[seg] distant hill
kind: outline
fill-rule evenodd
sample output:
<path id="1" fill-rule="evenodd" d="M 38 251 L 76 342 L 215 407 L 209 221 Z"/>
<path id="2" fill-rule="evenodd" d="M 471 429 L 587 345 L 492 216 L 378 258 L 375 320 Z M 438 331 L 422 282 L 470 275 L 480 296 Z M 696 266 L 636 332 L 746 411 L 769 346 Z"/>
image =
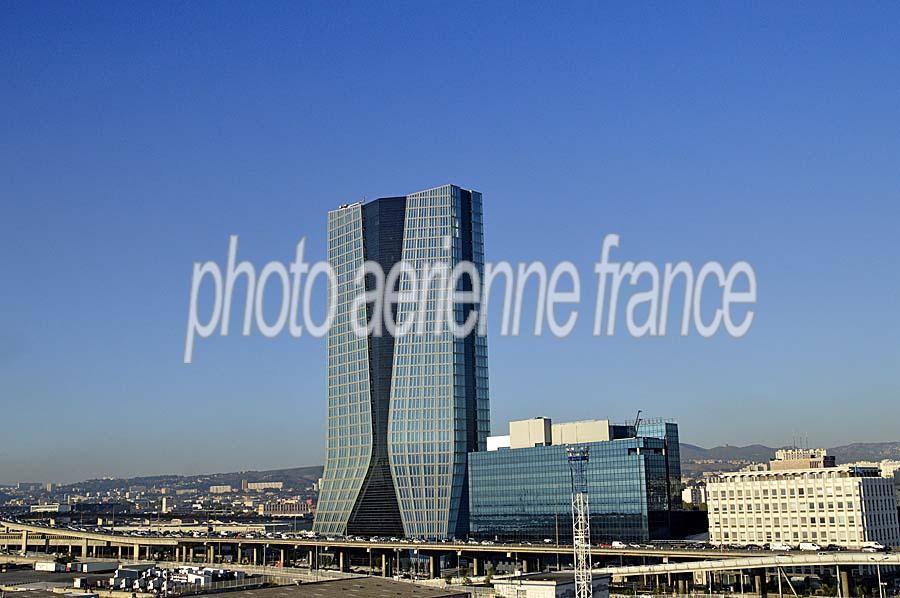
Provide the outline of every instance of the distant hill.
<path id="1" fill-rule="evenodd" d="M 762 445 L 756 444 L 743 447 L 727 445 L 708 449 L 694 445 L 683 443 L 679 446 L 681 450 L 681 460 L 686 461 L 699 461 L 703 460 L 716 461 L 736 461 L 759 462 L 767 461 L 773 457 L 776 449 Z"/>
<path id="2" fill-rule="evenodd" d="M 886 459 L 896 460 L 900 460 L 900 442 L 884 442 L 882 443 L 854 443 L 829 449 L 829 453 L 835 455 L 837 463 L 845 463 L 859 461 L 878 461 Z"/>
<path id="3" fill-rule="evenodd" d="M 323 466 L 307 466 L 302 467 L 272 470 L 204 474 L 192 476 L 172 475 L 143 476 L 131 478 L 109 478 L 89 480 L 69 485 L 88 491 L 104 491 L 132 486 L 186 488 L 206 489 L 212 485 L 230 485 L 239 489 L 242 479 L 250 482 L 269 481 L 283 481 L 286 488 L 306 489 L 322 477 Z"/>
<path id="4" fill-rule="evenodd" d="M 742 447 L 727 445 L 708 449 L 683 442 L 680 446 L 682 467 L 685 474 L 694 475 L 707 471 L 734 471 L 747 464 L 768 462 L 778 449 L 757 444 Z M 834 455 L 838 464 L 860 461 L 880 461 L 886 459 L 900 460 L 900 442 L 884 442 L 882 443 L 856 443 L 827 449 L 830 455 Z"/>
<path id="5" fill-rule="evenodd" d="M 101 491 L 130 486 L 197 488 L 204 489 L 211 485 L 231 485 L 238 488 L 242 480 L 255 481 L 283 481 L 286 488 L 306 489 L 321 478 L 324 467 L 320 465 L 272 470 L 205 474 L 194 476 L 166 475 L 137 477 L 126 479 L 107 479 L 91 480 L 70 485 L 93 491 Z M 680 446 L 681 452 L 682 469 L 685 475 L 695 476 L 708 471 L 734 471 L 749 463 L 764 463 L 773 457 L 776 449 L 758 444 L 740 447 L 730 445 L 707 448 L 682 442 Z M 900 442 L 884 442 L 880 443 L 856 443 L 828 449 L 839 464 L 857 461 L 879 461 L 885 459 L 900 459 Z"/>

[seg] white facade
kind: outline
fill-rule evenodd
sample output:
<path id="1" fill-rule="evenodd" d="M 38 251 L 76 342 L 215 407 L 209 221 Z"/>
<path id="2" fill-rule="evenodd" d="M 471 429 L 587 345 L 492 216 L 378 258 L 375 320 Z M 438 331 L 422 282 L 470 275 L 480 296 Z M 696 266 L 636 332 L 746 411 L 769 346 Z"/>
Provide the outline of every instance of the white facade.
<path id="1" fill-rule="evenodd" d="M 594 442 L 605 442 L 611 439 L 609 420 L 581 420 L 583 421 L 567 422 L 552 425 L 552 444 L 557 445 L 574 444 Z"/>
<path id="2" fill-rule="evenodd" d="M 900 546 L 900 527 L 892 480 L 880 476 L 874 468 L 838 467 L 797 470 L 742 472 L 716 474 L 707 478 L 707 496 L 710 542 L 716 544 L 752 544 L 781 543 L 796 547 L 802 542 L 811 542 L 826 546 L 830 544 L 858 548 L 869 542 L 878 542 L 887 546 Z"/>
<path id="3" fill-rule="evenodd" d="M 536 446 L 546 446 L 552 444 L 551 419 L 544 417 L 530 418 L 532 419 L 512 421 L 509 424 L 510 448 L 514 449 L 523 448 L 530 448 Z"/>
<path id="4" fill-rule="evenodd" d="M 511 439 L 510 435 L 504 435 L 500 436 L 488 436 L 486 441 L 487 451 L 493 451 L 501 449 L 507 449 L 511 448 Z"/>
<path id="5" fill-rule="evenodd" d="M 882 476 L 892 480 L 895 488 L 895 495 L 898 507 L 900 509 L 900 461 L 896 460 L 884 460 L 877 462 L 870 462 L 862 461 L 851 464 L 860 467 L 875 467 L 880 470 Z"/>
<path id="6" fill-rule="evenodd" d="M 494 586 L 494 594 L 499 597 L 508 598 L 575 598 L 575 582 L 572 574 L 551 574 L 524 575 L 504 578 L 494 578 L 492 582 Z M 595 598 L 609 598 L 610 577 L 606 575 L 594 575 L 592 579 L 592 593 Z"/>
<path id="7" fill-rule="evenodd" d="M 682 491 L 682 501 L 687 504 L 698 507 L 707 502 L 707 490 L 705 485 L 696 485 L 694 486 L 685 487 Z"/>

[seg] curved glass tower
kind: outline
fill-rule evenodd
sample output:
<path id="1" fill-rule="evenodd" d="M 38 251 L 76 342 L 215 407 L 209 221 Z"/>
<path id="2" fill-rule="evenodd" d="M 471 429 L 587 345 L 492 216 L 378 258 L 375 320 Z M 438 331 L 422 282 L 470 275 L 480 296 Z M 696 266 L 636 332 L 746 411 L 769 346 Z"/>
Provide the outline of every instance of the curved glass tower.
<path id="1" fill-rule="evenodd" d="M 484 449 L 489 430 L 489 409 L 486 338 L 473 333 L 458 339 L 438 323 L 448 288 L 434 281 L 429 287 L 424 307 L 402 294 L 415 288 L 411 279 L 422 281 L 427 271 L 438 263 L 451 268 L 466 260 L 483 276 L 482 206 L 480 193 L 447 185 L 405 196 L 342 207 L 329 214 L 329 259 L 337 276 L 337 311 L 328 339 L 328 431 L 326 462 L 314 528 L 321 533 L 376 535 L 401 535 L 434 539 L 464 536 L 469 529 L 467 453 Z M 393 313 L 398 324 L 416 317 L 418 327 L 394 338 L 388 334 L 357 338 L 351 323 L 353 299 L 364 290 L 373 291 L 373 280 L 354 284 L 354 275 L 365 260 L 377 261 L 386 274 L 401 258 L 416 276 L 406 272 L 399 280 L 400 301 Z M 460 325 L 477 304 L 456 305 L 452 317 Z M 471 281 L 464 276 L 457 289 L 461 291 L 471 290 Z M 371 319 L 373 304 L 368 305 L 366 316 Z"/>

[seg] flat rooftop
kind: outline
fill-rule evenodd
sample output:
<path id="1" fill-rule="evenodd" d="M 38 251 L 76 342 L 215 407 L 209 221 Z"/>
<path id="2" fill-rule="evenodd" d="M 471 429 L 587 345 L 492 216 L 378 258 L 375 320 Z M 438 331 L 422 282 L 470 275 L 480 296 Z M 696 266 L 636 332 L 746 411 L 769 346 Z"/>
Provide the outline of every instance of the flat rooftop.
<path id="1" fill-rule="evenodd" d="M 5 572 L 0 572 L 0 586 L 8 586 L 27 585 L 39 583 L 46 583 L 55 585 L 64 583 L 71 587 L 76 577 L 83 578 L 93 583 L 101 579 L 108 579 L 113 573 L 97 573 L 89 574 L 73 572 L 45 572 L 35 571 L 30 568 L 17 568 L 11 567 Z"/>
<path id="2" fill-rule="evenodd" d="M 360 577 L 356 578 L 333 580 L 297 585 L 229 592 L 227 598 L 470 598 L 470 593 L 399 582 L 379 577 Z"/>
<path id="3" fill-rule="evenodd" d="M 574 583 L 574 571 L 564 571 L 560 572 L 546 572 L 518 575 L 516 576 L 497 578 L 492 579 L 494 583 L 507 583 L 516 584 L 522 582 L 553 582 L 557 584 Z M 606 574 L 593 573 L 592 576 L 594 580 L 610 576 Z"/>

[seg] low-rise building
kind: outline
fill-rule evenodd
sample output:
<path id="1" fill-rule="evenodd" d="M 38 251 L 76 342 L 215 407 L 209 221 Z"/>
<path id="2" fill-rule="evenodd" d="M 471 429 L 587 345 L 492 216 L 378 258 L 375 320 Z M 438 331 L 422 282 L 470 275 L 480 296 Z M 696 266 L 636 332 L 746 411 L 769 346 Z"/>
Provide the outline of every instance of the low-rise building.
<path id="1" fill-rule="evenodd" d="M 260 516 L 281 517 L 296 517 L 306 515 L 312 513 L 312 500 L 305 501 L 295 500 L 286 500 L 284 501 L 271 501 L 260 504 L 257 509 Z"/>
<path id="2" fill-rule="evenodd" d="M 283 481 L 271 481 L 251 482 L 247 482 L 246 480 L 242 482 L 242 489 L 249 491 L 272 490 L 279 490 L 283 489 Z"/>
<path id="3" fill-rule="evenodd" d="M 828 455 L 826 449 L 818 448 L 812 449 L 792 448 L 776 450 L 775 459 L 770 461 L 769 469 L 776 471 L 780 470 L 811 469 L 836 466 L 835 457 Z"/>
<path id="4" fill-rule="evenodd" d="M 802 543 L 859 547 L 875 542 L 888 546 L 900 546 L 900 527 L 892 480 L 882 477 L 878 469 L 849 466 L 788 469 L 779 466 L 765 471 L 746 471 L 711 474 L 707 479 L 710 542 L 717 544 L 758 544 L 775 543 L 796 546 Z"/>
<path id="5" fill-rule="evenodd" d="M 706 485 L 702 483 L 685 487 L 682 492 L 682 502 L 693 507 L 698 508 L 707 503 L 707 496 Z"/>
<path id="6" fill-rule="evenodd" d="M 542 573 L 493 579 L 494 595 L 506 598 L 569 598 L 575 596 L 575 586 L 574 573 L 570 572 L 566 573 L 559 572 L 557 573 Z M 595 574 L 592 578 L 592 594 L 594 598 L 609 598 L 610 576 Z"/>
<path id="7" fill-rule="evenodd" d="M 72 508 L 67 504 L 53 503 L 51 504 L 43 504 L 31 505 L 29 509 L 31 513 L 64 513 L 69 512 Z"/>

